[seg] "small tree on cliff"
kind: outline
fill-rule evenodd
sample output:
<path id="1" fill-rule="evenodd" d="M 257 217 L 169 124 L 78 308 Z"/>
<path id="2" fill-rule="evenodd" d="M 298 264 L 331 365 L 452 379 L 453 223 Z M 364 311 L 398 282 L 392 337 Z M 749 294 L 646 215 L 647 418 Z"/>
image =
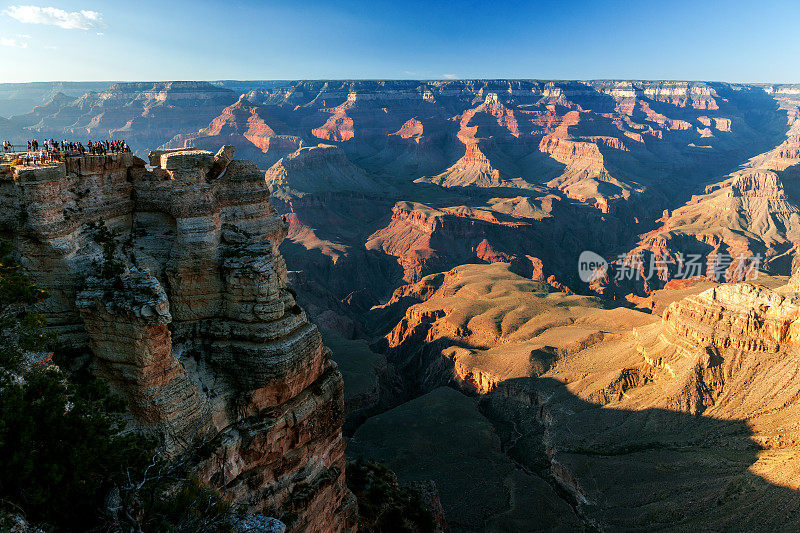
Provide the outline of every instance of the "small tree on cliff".
<path id="1" fill-rule="evenodd" d="M 94 264 L 94 266 L 97 272 L 102 279 L 113 280 L 115 284 L 119 284 L 119 278 L 124 270 L 124 265 L 117 259 L 117 242 L 114 233 L 106 226 L 105 222 L 99 222 L 94 225 L 96 232 L 93 237 L 94 241 L 102 246 L 102 261 Z"/>

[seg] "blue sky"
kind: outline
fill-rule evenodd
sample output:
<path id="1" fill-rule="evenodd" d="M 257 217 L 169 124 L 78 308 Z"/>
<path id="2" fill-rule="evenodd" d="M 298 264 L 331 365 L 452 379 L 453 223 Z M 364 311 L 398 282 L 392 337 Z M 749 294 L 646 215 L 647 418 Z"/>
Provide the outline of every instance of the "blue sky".
<path id="1" fill-rule="evenodd" d="M 481 2 L 400 1 L 270 1 L 236 0 L 229 2 L 150 0 L 96 0 L 0 2 L 0 81 L 101 80 L 399 78 L 682 79 L 694 79 L 751 82 L 800 82 L 800 33 L 795 29 L 800 8 L 794 2 L 710 1 L 513 1 Z"/>

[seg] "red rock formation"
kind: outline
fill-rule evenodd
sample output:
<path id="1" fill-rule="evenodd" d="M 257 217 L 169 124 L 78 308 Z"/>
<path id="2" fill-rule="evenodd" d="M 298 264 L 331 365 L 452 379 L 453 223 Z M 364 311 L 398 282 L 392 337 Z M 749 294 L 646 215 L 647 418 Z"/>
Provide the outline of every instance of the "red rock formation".
<path id="1" fill-rule="evenodd" d="M 352 119 L 346 115 L 346 106 L 342 106 L 329 110 L 323 110 L 331 113 L 325 124 L 310 131 L 313 136 L 326 141 L 347 141 L 352 139 L 355 135 L 353 128 L 354 123 Z"/>
<path id="2" fill-rule="evenodd" d="M 578 142 L 570 140 L 546 135 L 542 139 L 539 145 L 539 150 L 548 154 L 559 162 L 569 165 L 578 162 L 589 164 L 603 165 L 603 158 L 596 144 L 587 142 Z"/>
<path id="3" fill-rule="evenodd" d="M 243 154 L 252 159 L 263 168 L 301 147 L 304 143 L 300 137 L 284 134 L 291 130 L 283 122 L 271 115 L 269 110 L 262 106 L 256 106 L 241 97 L 236 103 L 227 107 L 206 127 L 195 133 L 177 135 L 161 147 L 168 149 L 172 148 L 193 147 L 208 149 L 224 144 L 232 144 Z M 279 128 L 280 134 L 273 128 Z"/>
<path id="4" fill-rule="evenodd" d="M 599 293 L 636 292 L 640 294 L 661 288 L 679 273 L 682 258 L 694 257 L 702 266 L 702 272 L 694 272 L 690 275 L 703 275 L 718 281 L 743 281 L 758 276 L 758 272 L 789 273 L 797 263 L 796 255 L 800 240 L 800 212 L 790 197 L 796 189 L 792 180 L 788 181 L 790 195 L 784 185 L 785 173 L 799 162 L 798 139 L 793 125 L 782 144 L 754 157 L 741 169 L 706 187 L 703 195 L 695 195 L 681 207 L 665 213 L 658 221 L 662 226 L 640 236 L 638 245 L 628 253 L 628 257 L 642 256 L 647 263 L 653 259 L 668 263 L 661 276 L 648 276 L 646 264 L 633 283 L 619 282 L 617 289 L 606 290 L 608 284 L 603 279 L 592 285 Z M 623 261 L 617 261 L 616 266 L 612 264 L 612 278 Z M 701 117 L 701 123 L 712 123 L 709 117 Z"/>
<path id="5" fill-rule="evenodd" d="M 422 123 L 415 118 L 411 118 L 403 124 L 403 125 L 397 132 L 390 134 L 399 136 L 404 139 L 408 139 L 413 138 L 418 139 L 423 134 L 424 128 Z"/>

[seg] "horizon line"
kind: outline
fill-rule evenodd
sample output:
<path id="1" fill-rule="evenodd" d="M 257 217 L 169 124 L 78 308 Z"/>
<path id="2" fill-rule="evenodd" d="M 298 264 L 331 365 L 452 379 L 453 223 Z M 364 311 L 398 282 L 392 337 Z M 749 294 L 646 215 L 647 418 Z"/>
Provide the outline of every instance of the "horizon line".
<path id="1" fill-rule="evenodd" d="M 108 83 L 112 84 L 121 83 L 168 83 L 183 82 L 188 83 L 243 82 L 281 82 L 285 83 L 331 81 L 341 82 L 354 81 L 409 81 L 428 82 L 503 81 L 560 82 L 651 82 L 698 83 L 722 83 L 746 85 L 800 85 L 800 82 L 786 81 L 741 81 L 681 78 L 539 78 L 503 77 L 427 78 L 335 78 L 255 78 L 245 79 L 229 78 L 207 79 L 139 79 L 117 80 L 53 80 L 0 82 L 0 86 L 7 85 L 22 85 L 64 83 Z"/>

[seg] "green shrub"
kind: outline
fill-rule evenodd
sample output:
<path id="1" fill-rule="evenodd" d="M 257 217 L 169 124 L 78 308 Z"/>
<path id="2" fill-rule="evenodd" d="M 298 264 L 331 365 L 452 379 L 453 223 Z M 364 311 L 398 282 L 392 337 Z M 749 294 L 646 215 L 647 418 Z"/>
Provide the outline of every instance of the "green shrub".
<path id="1" fill-rule="evenodd" d="M 115 237 L 111 230 L 110 231 L 104 222 L 100 222 L 93 225 L 96 231 L 93 236 L 93 240 L 102 246 L 103 251 L 102 262 L 94 265 L 101 279 L 113 280 L 115 285 L 119 285 L 119 278 L 124 270 L 124 266 L 122 262 L 117 259 L 117 242 Z"/>
<path id="2" fill-rule="evenodd" d="M 234 514 L 229 503 L 223 500 L 216 490 L 212 489 L 193 477 L 180 480 L 177 484 L 169 479 L 155 480 L 152 484 L 144 486 L 137 501 L 141 504 L 141 518 L 137 524 L 143 531 L 164 532 L 231 532 Z"/>
<path id="3" fill-rule="evenodd" d="M 24 509 L 29 519 L 51 523 L 63 529 L 85 529 L 86 522 L 97 518 L 104 496 L 116 476 L 122 475 L 124 469 L 140 467 L 151 455 L 150 449 L 133 436 L 120 436 L 112 415 L 123 410 L 124 404 L 110 393 L 105 385 L 92 378 L 76 386 L 55 366 L 35 366 L 25 371 L 21 366 L 26 352 L 45 350 L 54 339 L 43 331 L 44 318 L 32 311 L 31 306 L 47 294 L 35 286 L 13 259 L 10 243 L 0 242 L 0 396 L 0 497 Z"/>
<path id="4" fill-rule="evenodd" d="M 65 530 L 84 530 L 99 519 L 105 496 L 116 480 L 122 479 L 128 469 L 141 470 L 152 456 L 152 445 L 131 435 L 119 436 L 109 412 L 117 410 L 122 403 L 110 396 L 106 388 L 96 380 L 87 386 L 77 387 L 67 381 L 56 367 L 34 369 L 26 373 L 22 383 L 8 383 L 0 393 L 0 497 L 13 502 L 25 510 L 27 518 L 35 522 L 46 522 Z"/>

